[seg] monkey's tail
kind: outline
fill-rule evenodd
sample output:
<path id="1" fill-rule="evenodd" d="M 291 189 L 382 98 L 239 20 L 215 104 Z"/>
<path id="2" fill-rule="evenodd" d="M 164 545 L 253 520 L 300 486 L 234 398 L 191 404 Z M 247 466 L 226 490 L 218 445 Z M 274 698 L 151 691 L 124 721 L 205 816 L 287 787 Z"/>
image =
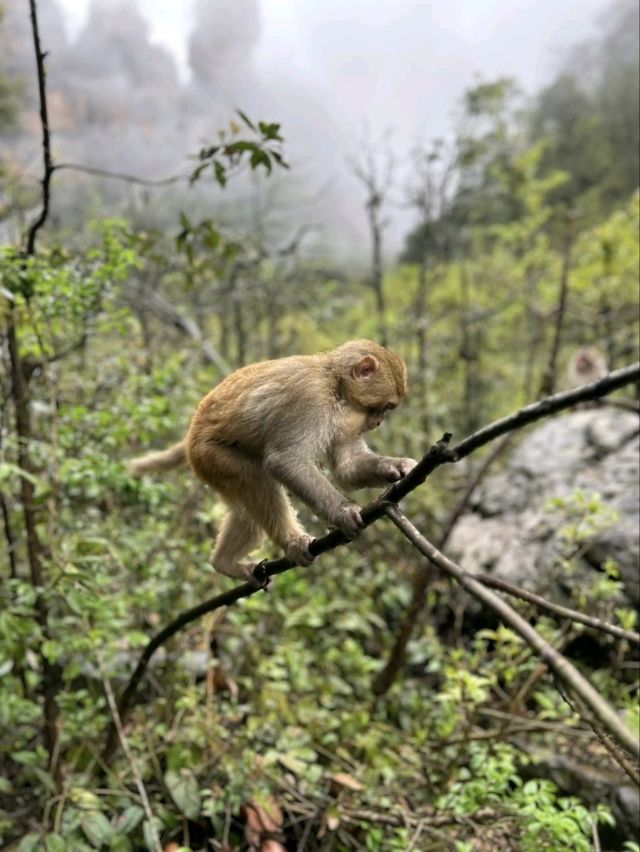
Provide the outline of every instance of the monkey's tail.
<path id="1" fill-rule="evenodd" d="M 160 472 L 170 470 L 186 462 L 186 448 L 184 440 L 179 443 L 172 446 L 166 450 L 154 452 L 144 456 L 130 460 L 128 464 L 128 472 L 135 476 L 139 476 L 153 472 Z"/>

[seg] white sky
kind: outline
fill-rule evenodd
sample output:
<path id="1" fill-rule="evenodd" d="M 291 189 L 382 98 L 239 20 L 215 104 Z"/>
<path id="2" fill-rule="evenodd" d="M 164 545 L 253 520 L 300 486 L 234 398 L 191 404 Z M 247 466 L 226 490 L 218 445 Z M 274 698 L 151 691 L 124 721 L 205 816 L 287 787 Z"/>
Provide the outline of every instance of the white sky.
<path id="1" fill-rule="evenodd" d="M 366 120 L 379 129 L 392 126 L 409 135 L 443 133 L 454 102 L 478 72 L 486 79 L 504 74 L 515 77 L 528 91 L 545 82 L 555 66 L 556 50 L 591 35 L 597 15 L 609 5 L 609 0 L 402 0 L 259 0 L 262 34 L 255 65 L 274 81 L 280 77 L 310 85 L 331 100 L 336 117 L 342 115 L 361 127 Z M 191 0 L 137 0 L 149 24 L 151 39 L 168 47 L 176 58 L 183 80 L 188 76 L 186 40 L 193 21 Z M 57 0 L 64 10 L 70 35 L 75 35 L 85 21 L 90 0 Z M 432 127 L 434 110 L 440 117 Z"/>
<path id="2" fill-rule="evenodd" d="M 267 60 L 285 54 L 309 65 L 307 48 L 315 33 L 333 22 L 345 22 L 378 31 L 381 45 L 388 27 L 392 34 L 411 35 L 410 25 L 413 20 L 431 21 L 456 37 L 468 51 L 471 59 L 484 60 L 508 68 L 518 76 L 536 78 L 525 67 L 531 56 L 565 43 L 576 41 L 591 31 L 595 15 L 609 4 L 604 0 L 463 0 L 330 0 L 260 0 L 264 38 L 261 52 Z M 149 23 L 152 38 L 168 47 L 179 60 L 182 73 L 186 74 L 186 39 L 193 20 L 190 0 L 136 0 Z M 90 0 L 57 0 L 65 13 L 70 35 L 75 35 L 86 19 Z M 392 44 L 396 62 L 402 65 L 411 57 L 406 54 L 402 42 Z"/>
<path id="3" fill-rule="evenodd" d="M 320 146 L 311 157 L 317 162 L 326 143 L 325 165 L 338 182 L 345 180 L 345 156 L 368 127 L 372 139 L 392 127 L 394 137 L 406 147 L 449 133 L 455 104 L 479 73 L 484 80 L 503 75 L 512 76 L 530 93 L 550 79 L 567 47 L 594 35 L 597 19 L 613 0 L 385 0 L 258 0 L 261 18 L 261 36 L 254 63 L 261 86 L 272 96 L 266 115 L 283 121 L 288 141 L 296 138 L 302 127 Z M 149 25 L 150 39 L 166 46 L 176 58 L 182 80 L 188 79 L 187 40 L 194 18 L 191 0 L 136 0 Z M 65 13 L 69 33 L 73 38 L 85 21 L 90 0 L 56 0 Z M 340 169 L 331 153 L 331 134 L 340 138 L 343 152 Z"/>

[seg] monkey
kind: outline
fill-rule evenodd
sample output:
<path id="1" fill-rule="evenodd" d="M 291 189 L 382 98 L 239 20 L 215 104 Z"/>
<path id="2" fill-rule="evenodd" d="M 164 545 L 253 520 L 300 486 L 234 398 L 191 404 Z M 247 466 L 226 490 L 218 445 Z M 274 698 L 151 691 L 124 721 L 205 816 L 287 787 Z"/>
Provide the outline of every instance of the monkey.
<path id="1" fill-rule="evenodd" d="M 570 362 L 568 372 L 568 382 L 571 389 L 599 380 L 608 374 L 608 367 L 606 359 L 602 352 L 596 347 L 585 346 L 581 348 L 575 353 Z"/>
<path id="2" fill-rule="evenodd" d="M 227 576 L 252 581 L 256 563 L 242 560 L 267 537 L 281 548 L 291 563 L 309 565 L 314 559 L 308 548 L 313 540 L 298 520 L 287 491 L 309 506 L 329 527 L 339 529 L 349 540 L 355 537 L 363 526 L 360 506 L 343 495 L 345 491 L 397 482 L 416 465 L 415 459 L 390 457 L 373 453 L 362 436 L 381 425 L 386 414 L 403 400 L 407 391 L 407 369 L 402 357 L 371 340 L 351 340 L 332 350 L 308 356 L 292 356 L 243 366 L 226 377 L 199 401 L 184 440 L 166 450 L 131 460 L 128 470 L 135 475 L 171 469 L 187 461 L 196 477 L 215 490 L 229 507 L 212 550 L 211 563 L 217 571 Z M 334 486 L 320 468 L 331 470 Z"/>

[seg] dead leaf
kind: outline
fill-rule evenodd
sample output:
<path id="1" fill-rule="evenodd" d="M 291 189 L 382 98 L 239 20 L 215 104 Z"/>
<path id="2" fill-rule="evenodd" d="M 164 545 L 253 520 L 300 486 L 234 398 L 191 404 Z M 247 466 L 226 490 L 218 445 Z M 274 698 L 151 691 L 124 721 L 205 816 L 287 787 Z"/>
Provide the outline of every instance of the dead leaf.
<path id="1" fill-rule="evenodd" d="M 365 787 L 351 775 L 347 773 L 340 772 L 328 776 L 335 786 L 342 787 L 355 791 L 362 791 Z"/>

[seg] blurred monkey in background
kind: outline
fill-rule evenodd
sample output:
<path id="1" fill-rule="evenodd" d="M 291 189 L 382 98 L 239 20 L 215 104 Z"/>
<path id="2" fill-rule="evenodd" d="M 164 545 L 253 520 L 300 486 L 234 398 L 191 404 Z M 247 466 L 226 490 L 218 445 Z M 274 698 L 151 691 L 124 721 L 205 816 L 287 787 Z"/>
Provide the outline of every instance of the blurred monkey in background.
<path id="1" fill-rule="evenodd" d="M 597 381 L 607 375 L 609 371 L 608 365 L 605 356 L 597 347 L 587 346 L 581 348 L 575 353 L 570 362 L 568 370 L 568 383 L 570 388 L 575 388 L 581 385 Z"/>

